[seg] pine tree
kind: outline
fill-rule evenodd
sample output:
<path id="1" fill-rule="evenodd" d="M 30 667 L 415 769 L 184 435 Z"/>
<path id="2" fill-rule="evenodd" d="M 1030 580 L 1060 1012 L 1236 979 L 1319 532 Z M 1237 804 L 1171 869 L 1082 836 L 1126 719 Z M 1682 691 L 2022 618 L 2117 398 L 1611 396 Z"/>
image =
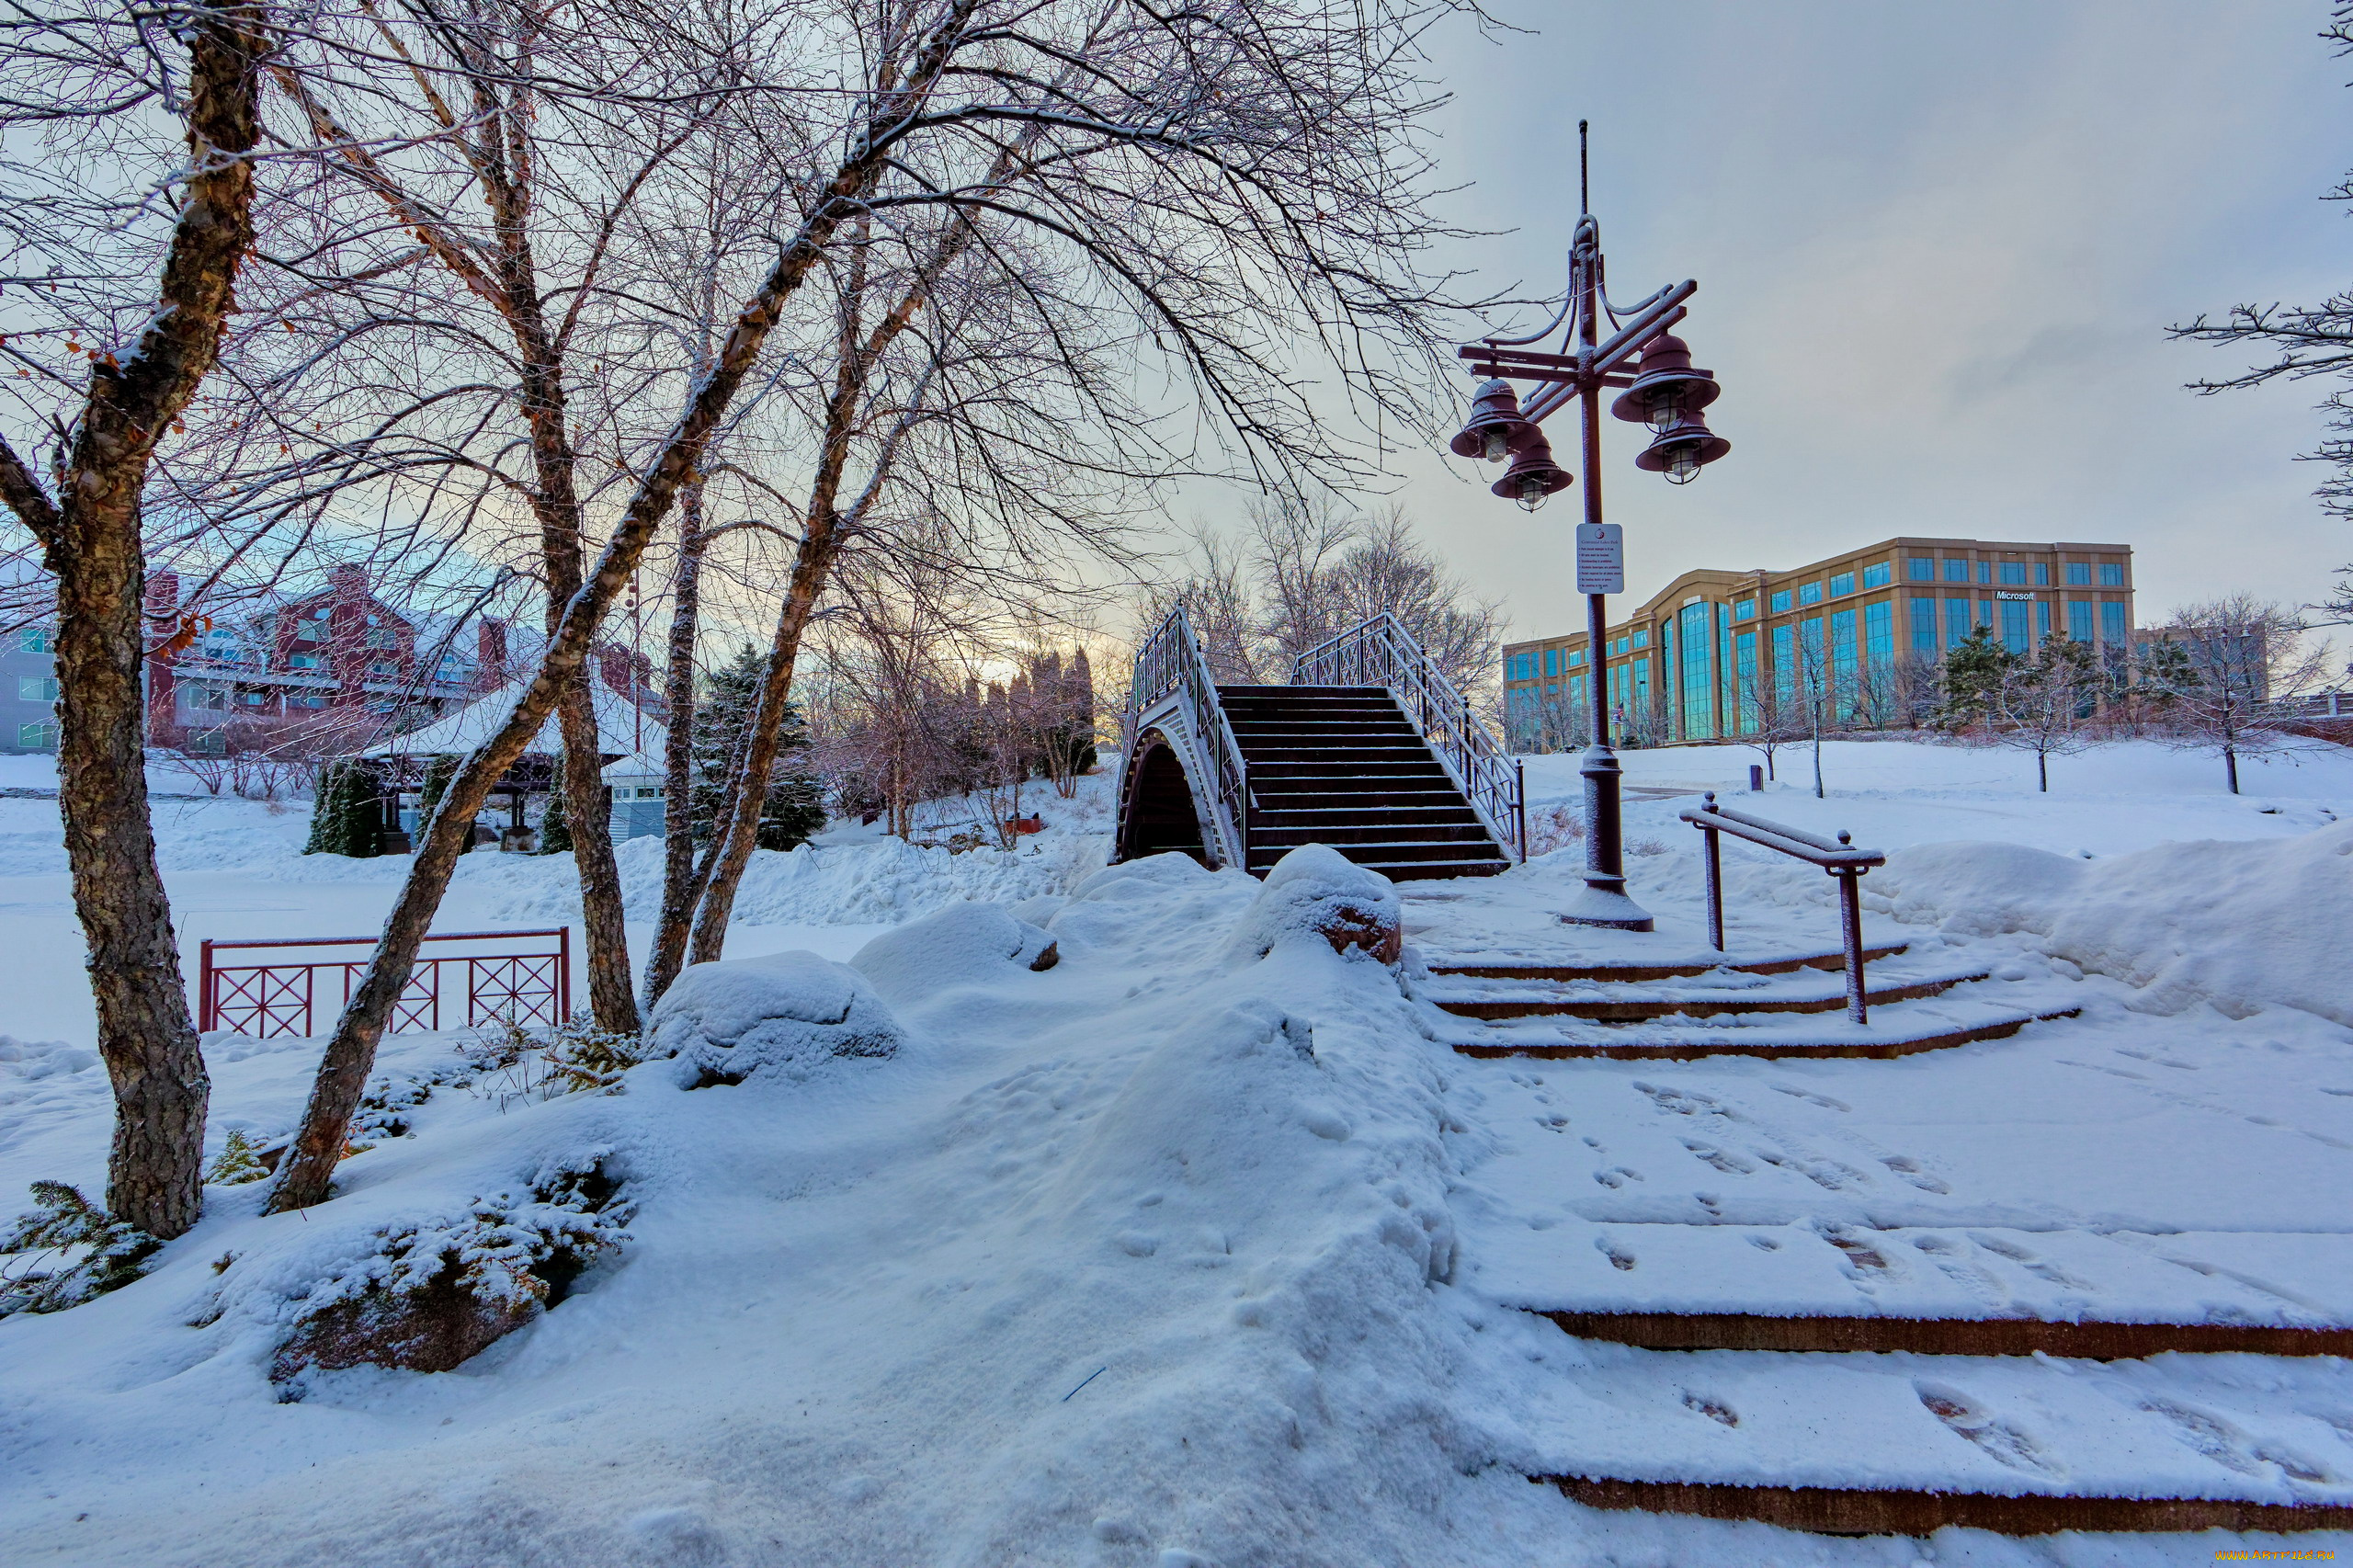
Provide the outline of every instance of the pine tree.
<path id="1" fill-rule="evenodd" d="M 743 751 L 766 674 L 766 659 L 747 642 L 733 661 L 710 672 L 696 712 L 689 808 L 695 841 L 709 842 L 730 778 Z M 755 843 L 760 848 L 788 851 L 822 829 L 825 821 L 824 780 L 806 770 L 810 741 L 798 710 L 788 704 L 782 719 L 777 765 L 765 796 Z"/>
<path id="2" fill-rule="evenodd" d="M 1981 623 L 1961 642 L 1951 646 L 1944 657 L 1941 681 L 1943 696 L 1935 720 L 1940 728 L 1967 729 L 1990 723 L 1998 713 L 2002 694 L 2019 659 L 1997 639 L 1990 625 Z"/>
<path id="3" fill-rule="evenodd" d="M 303 854 L 329 853 L 356 858 L 371 858 L 381 855 L 381 810 L 376 775 L 371 767 L 357 758 L 330 762 L 322 773 L 314 801 L 313 817 Z"/>
<path id="4" fill-rule="evenodd" d="M 548 802 L 540 823 L 539 853 L 542 855 L 571 854 L 574 846 L 568 825 L 568 817 L 559 772 L 551 785 Z"/>
<path id="5" fill-rule="evenodd" d="M 420 792 L 420 824 L 430 822 L 436 808 L 462 761 L 460 756 L 451 754 L 438 754 L 429 759 Z M 474 846 L 470 835 L 460 845 L 460 854 L 471 853 Z"/>

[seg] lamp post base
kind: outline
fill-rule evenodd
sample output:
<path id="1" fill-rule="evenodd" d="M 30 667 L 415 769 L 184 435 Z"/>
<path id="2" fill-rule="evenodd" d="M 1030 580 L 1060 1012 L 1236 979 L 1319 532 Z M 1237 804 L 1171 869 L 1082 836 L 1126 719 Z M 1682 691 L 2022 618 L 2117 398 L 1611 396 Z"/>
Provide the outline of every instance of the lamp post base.
<path id="1" fill-rule="evenodd" d="M 1654 930 L 1654 917 L 1625 893 L 1620 829 L 1620 767 L 1613 750 L 1599 738 L 1583 753 L 1580 770 L 1586 785 L 1587 861 L 1584 890 L 1558 917 L 1565 924 L 1643 932 Z M 1592 617 L 1594 631 L 1591 646 L 1601 647 L 1602 618 L 1597 607 Z"/>
<path id="2" fill-rule="evenodd" d="M 1622 886 L 1609 887 L 1588 881 L 1586 888 L 1557 916 L 1563 924 L 1643 932 L 1654 930 L 1654 917 L 1622 891 Z"/>

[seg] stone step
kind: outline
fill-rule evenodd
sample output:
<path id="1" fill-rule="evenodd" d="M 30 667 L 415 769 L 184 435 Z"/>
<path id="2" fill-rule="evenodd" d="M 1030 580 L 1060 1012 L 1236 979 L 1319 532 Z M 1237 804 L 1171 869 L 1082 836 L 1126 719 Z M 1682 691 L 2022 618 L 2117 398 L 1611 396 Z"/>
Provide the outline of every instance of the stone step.
<path id="1" fill-rule="evenodd" d="M 1403 823 L 1371 812 L 1352 820 L 1340 813 L 1327 813 L 1325 822 L 1292 824 L 1267 820 L 1271 813 L 1254 813 L 1250 829 L 1254 853 L 1261 845 L 1287 849 L 1308 843 L 1323 843 L 1347 852 L 1352 846 L 1410 840 L 1474 843 L 1493 848 L 1494 845 L 1484 827 L 1465 810 L 1459 821 Z"/>
<path id="2" fill-rule="evenodd" d="M 1466 956 L 1426 957 L 1425 967 L 1433 974 L 1503 980 L 1637 982 L 1697 976 L 1722 969 L 1742 973 L 1768 975 L 1792 972 L 1804 967 L 1843 972 L 1846 959 L 1842 949 L 1829 948 L 1801 952 L 1737 958 L 1704 955 L 1679 961 L 1647 963 L 1632 959 L 1616 959 L 1580 964 L 1518 962 L 1483 962 Z M 1907 952 L 1908 943 L 1867 944 L 1862 951 L 1867 965 Z"/>
<path id="3" fill-rule="evenodd" d="M 1473 1231 L 1467 1278 L 1483 1293 L 1547 1317 L 1574 1335 L 1657 1349 L 1897 1353 L 2117 1359 L 2174 1352 L 2317 1356 L 2353 1355 L 2353 1234 L 2257 1232 L 2104 1232 L 1954 1223 L 1870 1225 L 1813 1221 L 1788 1224 L 1630 1222 L 1576 1217 L 1538 1231 L 1508 1226 Z"/>
<path id="4" fill-rule="evenodd" d="M 1699 1513 L 1825 1531 L 1889 1529 L 1924 1536 L 1949 1524 L 2030 1534 L 2056 1529 L 2338 1528 L 2353 1523 L 2353 1473 L 2335 1416 L 2353 1385 L 2353 1372 L 2329 1358 L 2249 1367 L 2237 1358 L 2097 1362 L 1997 1358 L 1647 1351 L 1589 1343 L 1532 1364 L 1518 1413 L 1540 1477 L 1593 1506 Z"/>
<path id="5" fill-rule="evenodd" d="M 2040 1013 L 2017 1013 L 1972 1024 L 1904 1023 L 1891 1027 L 1877 1020 L 1850 1038 L 1742 1031 L 1713 1038 L 1696 1036 L 1585 1040 L 1506 1038 L 1450 1042 L 1455 1052 L 1476 1058 L 1659 1060 L 1694 1060 L 1722 1055 L 1770 1059 L 1888 1059 L 2012 1037 L 2029 1024 L 2075 1017 L 2079 1009 L 2068 1008 Z"/>
<path id="6" fill-rule="evenodd" d="M 1427 998 L 1445 1012 L 1465 1017 L 1496 1020 L 1562 1016 L 1607 1022 L 1631 1022 L 1668 1017 L 1701 1017 L 1732 1015 L 1826 1013 L 1844 1009 L 1847 1000 L 1844 990 L 1760 988 L 1754 992 L 1699 991 L 1673 994 L 1563 993 L 1548 982 L 1532 983 L 1516 992 L 1485 991 L 1468 994 L 1433 988 Z M 1981 970 L 1873 984 L 1866 969 L 1865 998 L 1870 1006 L 1886 1006 L 1937 995 L 1957 985 L 1990 978 L 1990 971 Z"/>

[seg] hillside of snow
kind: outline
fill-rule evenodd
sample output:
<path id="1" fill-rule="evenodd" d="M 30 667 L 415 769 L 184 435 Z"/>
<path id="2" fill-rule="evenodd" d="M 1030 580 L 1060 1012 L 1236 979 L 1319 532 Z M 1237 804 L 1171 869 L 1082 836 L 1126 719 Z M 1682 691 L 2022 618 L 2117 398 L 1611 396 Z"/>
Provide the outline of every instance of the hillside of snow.
<path id="1" fill-rule="evenodd" d="M 754 863 L 725 964 L 690 972 L 651 1026 L 659 1051 L 612 1093 L 537 1099 L 470 1062 L 459 1035 L 390 1037 L 377 1075 L 404 1125 L 343 1164 L 336 1199 L 302 1215 L 259 1216 L 260 1185 L 210 1187 L 207 1218 L 138 1283 L 68 1312 L 0 1320 L 0 1525 L 11 1564 L 1063 1564 L 1132 1568 L 1283 1565 L 2203 1564 L 2241 1548 L 2353 1550 L 2342 1536 L 1839 1539 L 1582 1507 L 1524 1478 L 1604 1452 L 1663 1463 L 1788 1464 L 1772 1434 L 1813 1430 L 1820 1392 L 1715 1359 L 1583 1346 L 1515 1307 L 1508 1281 L 1574 1256 L 1631 1288 L 1705 1290 L 1723 1269 L 1647 1240 L 1699 1216 L 1763 1238 L 2048 1234 L 2085 1222 L 2181 1233 L 2235 1279 L 2272 1278 L 2353 1230 L 2337 1200 L 2353 1174 L 2353 757 L 2316 747 L 2228 797 L 2200 760 L 2134 746 L 2057 761 L 2049 798 L 2016 755 L 1890 742 L 1829 747 L 1826 801 L 1790 785 L 1811 764 L 1793 747 L 1756 812 L 1895 851 L 1865 882 L 1870 930 L 2076 1019 L 1902 1062 L 1472 1062 L 1448 1050 L 1423 956 L 1456 939 L 1576 952 L 1601 941 L 1548 924 L 1583 859 L 1577 845 L 1488 882 L 1405 888 L 1402 964 L 1337 951 L 1302 919 L 1336 895 L 1326 872 L 1268 885 L 1166 856 L 1102 871 L 1111 807 L 1098 778 L 1016 852 L 920 850 L 856 828 Z M 2333 1359 L 2165 1358 L 2083 1376 L 2048 1426 L 2081 1474 L 2151 1472 L 2265 1497 L 2353 1488 L 2353 1372 Z M 0 801 L 0 1214 L 38 1177 L 98 1183 L 108 1122 L 51 803 Z M 494 1265 L 560 1225 L 594 1230 L 595 1258 L 555 1306 L 450 1373 L 288 1368 L 282 1347 L 302 1319 L 388 1278 L 387 1247 L 472 1246 Z M 157 812 L 182 937 L 363 932 L 376 926 L 405 862 L 301 858 L 303 814 L 220 801 Z M 1972 1448 L 1936 1426 L 1902 1357 L 1854 1357 L 1832 1482 L 1900 1481 Z M 212 1146 L 290 1128 L 310 1084 L 316 1041 L 211 1040 Z M 1812 868 L 1727 846 L 1734 938 L 1791 945 L 1836 940 L 1828 880 Z M 444 930 L 576 921 L 567 861 L 476 853 L 461 862 Z M 1698 917 L 1697 838 L 1665 796 L 1629 806 L 1631 889 L 1682 941 Z M 1630 782 L 1665 790 L 1743 785 L 1748 754 L 1729 746 L 1626 754 Z M 1984 1363 L 1942 1370 L 2032 1430 L 2038 1392 Z M 2235 1449 L 2140 1414 L 2172 1408 L 2226 1412 Z M 1528 759 L 1538 802 L 1575 792 L 1574 756 Z M 633 918 L 656 890 L 653 840 L 623 850 Z M 2314 1239 L 2279 1256 L 2203 1237 L 2228 1229 Z M 589 1170 L 619 1195 L 590 1219 L 563 1203 Z M 2101 1437 L 2101 1411 L 2158 1425 L 2126 1442 Z M 1792 1292 L 1852 1287 L 1800 1275 L 1795 1249 L 1778 1276 Z M 1708 1403 L 1745 1413 L 1737 1452 Z"/>

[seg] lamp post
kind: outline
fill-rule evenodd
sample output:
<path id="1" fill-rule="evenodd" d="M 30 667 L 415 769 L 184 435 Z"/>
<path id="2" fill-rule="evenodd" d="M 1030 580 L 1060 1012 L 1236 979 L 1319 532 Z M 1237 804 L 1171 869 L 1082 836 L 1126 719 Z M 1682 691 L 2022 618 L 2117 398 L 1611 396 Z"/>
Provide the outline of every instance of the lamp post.
<path id="1" fill-rule="evenodd" d="M 1518 338 L 1490 337 L 1458 349 L 1472 372 L 1486 378 L 1475 391 L 1471 418 L 1449 444 L 1454 454 L 1511 463 L 1490 491 L 1533 512 L 1574 480 L 1555 460 L 1540 426 L 1544 418 L 1573 402 L 1581 402 L 1585 521 L 1577 531 L 1577 588 L 1586 595 L 1591 743 L 1583 755 L 1587 856 L 1585 891 L 1561 916 L 1565 923 L 1640 931 L 1653 930 L 1653 917 L 1624 892 L 1620 766 L 1609 741 L 1606 595 L 1623 591 L 1623 556 L 1619 529 L 1603 523 L 1600 491 L 1600 395 L 1604 389 L 1624 389 L 1610 407 L 1616 417 L 1650 426 L 1654 438 L 1635 459 L 1635 467 L 1683 484 L 1729 450 L 1729 442 L 1709 430 L 1702 413 L 1721 391 L 1711 372 L 1691 368 L 1688 347 L 1667 331 L 1682 320 L 1698 284 L 1687 278 L 1621 309 L 1608 301 L 1597 227 L 1586 195 L 1586 122 L 1579 121 L 1581 212 L 1571 248 L 1567 290 L 1556 318 L 1537 333 Z M 1528 348 L 1564 327 L 1561 353 Z M 1537 384 L 1527 404 L 1521 405 L 1513 380 Z"/>

